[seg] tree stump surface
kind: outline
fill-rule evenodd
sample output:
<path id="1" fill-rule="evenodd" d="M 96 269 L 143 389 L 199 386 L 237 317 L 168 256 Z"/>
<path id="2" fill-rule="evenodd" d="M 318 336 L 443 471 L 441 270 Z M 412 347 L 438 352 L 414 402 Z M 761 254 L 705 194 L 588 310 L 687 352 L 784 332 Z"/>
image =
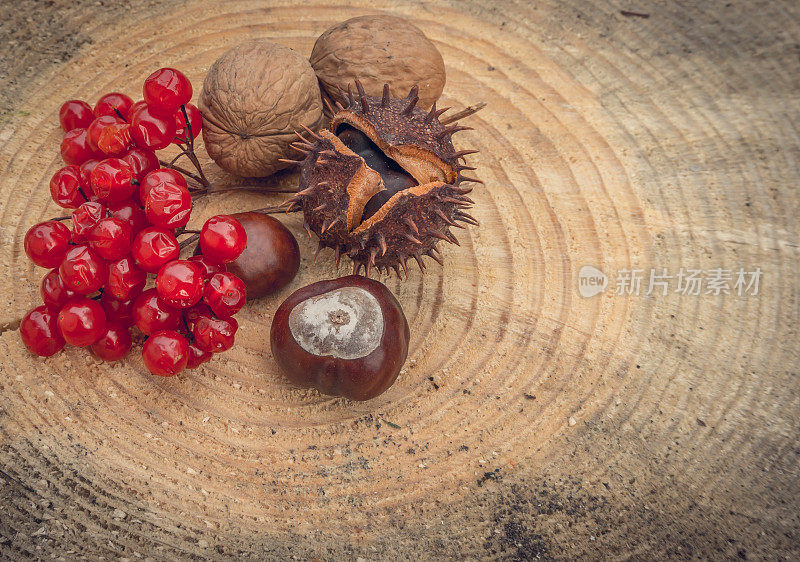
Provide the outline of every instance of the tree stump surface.
<path id="1" fill-rule="evenodd" d="M 52 2 L 45 5 L 29 1 L 0 7 L 7 49 L 0 59 L 0 237 L 0 558 L 216 559 L 579 558 L 791 558 L 800 556 L 798 287 L 800 14 L 794 2 L 734 3 L 502 2 L 354 2 L 344 7 L 322 2 Z M 472 192 L 480 227 L 457 232 L 462 245 L 444 248 L 445 265 L 411 270 L 408 280 L 382 278 L 404 306 L 412 332 L 410 358 L 394 387 L 373 401 L 356 403 L 290 387 L 276 369 L 267 345 L 272 314 L 288 293 L 311 282 L 337 275 L 329 253 L 311 263 L 316 243 L 304 234 L 298 216 L 280 217 L 299 239 L 303 258 L 299 276 L 283 291 L 244 308 L 236 347 L 195 371 L 167 380 L 147 375 L 138 350 L 118 364 L 105 364 L 74 347 L 43 361 L 27 353 L 16 331 L 20 317 L 39 302 L 38 283 L 44 273 L 25 258 L 22 238 L 30 225 L 62 213 L 49 198 L 48 180 L 60 165 L 57 109 L 66 98 L 95 99 L 116 89 L 138 98 L 142 79 L 159 66 L 184 69 L 198 93 L 210 64 L 228 48 L 249 38 L 264 37 L 308 55 L 318 34 L 345 18 L 372 13 L 395 13 L 416 23 L 442 51 L 448 74 L 441 105 L 459 109 L 484 100 L 488 107 L 464 121 L 475 129 L 455 135 L 457 148 L 481 150 L 469 160 L 485 184 Z M 651 269 L 677 276 L 681 269 L 762 271 L 758 294 L 683 295 L 672 285 L 646 294 Z M 284 196 L 228 193 L 197 202 L 192 226 L 215 213 L 242 211 L 280 202 Z M 587 298 L 578 292 L 579 270 L 589 264 L 608 276 L 606 292 Z M 640 294 L 616 294 L 617 280 L 627 269 L 644 271 Z M 201 160 L 215 185 L 239 186 L 202 153 Z M 297 176 L 288 172 L 273 180 L 291 187 Z M 639 9 L 650 17 L 620 13 Z"/>

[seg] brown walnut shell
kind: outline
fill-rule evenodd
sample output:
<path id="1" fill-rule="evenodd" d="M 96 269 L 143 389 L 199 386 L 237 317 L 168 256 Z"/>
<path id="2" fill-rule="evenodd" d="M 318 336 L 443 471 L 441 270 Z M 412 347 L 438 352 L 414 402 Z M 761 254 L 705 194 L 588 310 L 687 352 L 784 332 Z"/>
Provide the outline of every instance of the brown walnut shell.
<path id="1" fill-rule="evenodd" d="M 385 15 L 371 15 L 353 18 L 328 29 L 317 40 L 313 48 L 310 60 L 322 86 L 323 93 L 329 100 L 344 103 L 344 92 L 355 79 L 360 80 L 367 94 L 373 96 L 381 96 L 383 84 L 390 84 L 390 92 L 400 98 L 416 84 L 419 89 L 419 104 L 427 110 L 439 98 L 445 85 L 445 69 L 442 57 L 438 50 L 419 28 L 401 18 Z"/>
<path id="2" fill-rule="evenodd" d="M 391 268 L 400 276 L 400 267 L 407 275 L 407 261 L 413 257 L 424 271 L 423 255 L 442 263 L 436 247 L 440 240 L 459 244 L 450 227 L 464 228 L 460 223 L 477 224 L 476 220 L 464 211 L 474 203 L 465 195 L 473 189 L 462 184 L 468 181 L 479 181 L 462 175 L 462 170 L 475 169 L 460 163 L 464 156 L 473 150 L 456 151 L 451 141 L 453 133 L 469 128 L 458 125 L 442 126 L 435 104 L 428 113 L 417 107 L 417 89 L 413 88 L 406 99 L 392 99 L 386 86 L 382 97 L 368 97 L 357 80 L 358 98 L 350 94 L 344 106 L 333 116 L 329 128 L 294 146 L 307 154 L 301 162 L 300 190 L 289 202 L 290 210 L 298 207 L 304 214 L 306 230 L 317 235 L 320 249 L 327 247 L 335 250 L 337 266 L 342 255 L 347 255 L 354 263 L 353 273 L 358 273 L 363 266 L 368 277 L 373 267 L 382 272 Z"/>
<path id="3" fill-rule="evenodd" d="M 293 131 L 305 126 L 315 130 L 323 120 L 321 97 L 316 76 L 308 61 L 292 49 L 264 40 L 255 40 L 243 43 L 226 52 L 211 67 L 205 79 L 199 101 L 199 106 L 203 116 L 203 140 L 209 155 L 219 166 L 231 173 L 245 177 L 265 177 L 287 166 L 281 159 L 291 155 L 290 143 L 293 139 Z"/>
<path id="4" fill-rule="evenodd" d="M 342 396 L 355 400 L 368 400 L 381 394 L 394 383 L 407 357 L 409 342 L 409 327 L 399 302 L 381 282 L 359 276 L 349 276 L 336 279 L 320 281 L 297 290 L 285 300 L 274 314 L 270 338 L 273 357 L 292 382 L 302 387 L 313 387 L 324 394 Z"/>

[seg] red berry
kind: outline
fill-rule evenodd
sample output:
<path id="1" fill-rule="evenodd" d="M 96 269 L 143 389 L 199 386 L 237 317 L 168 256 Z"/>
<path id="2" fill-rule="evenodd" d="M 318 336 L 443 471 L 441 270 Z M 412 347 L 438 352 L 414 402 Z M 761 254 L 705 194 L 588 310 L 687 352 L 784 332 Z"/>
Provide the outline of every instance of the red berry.
<path id="1" fill-rule="evenodd" d="M 134 148 L 121 158 L 129 164 L 133 170 L 137 180 L 141 182 L 146 175 L 159 167 L 159 162 L 157 157 L 153 151 L 142 148 Z"/>
<path id="2" fill-rule="evenodd" d="M 117 323 L 109 323 L 104 334 L 100 338 L 100 339 L 91 345 L 91 350 L 96 356 L 105 361 L 116 361 L 125 357 L 130 349 L 132 344 L 131 336 L 127 327 Z"/>
<path id="3" fill-rule="evenodd" d="M 192 200 L 189 191 L 184 187 L 176 183 L 164 181 L 150 188 L 144 201 L 145 214 L 150 223 L 156 226 L 173 229 L 186 225 L 189 221 L 192 208 Z"/>
<path id="4" fill-rule="evenodd" d="M 181 321 L 181 311 L 167 304 L 159 298 L 156 289 L 152 288 L 142 292 L 134 301 L 132 313 L 134 322 L 143 333 L 149 335 L 160 330 L 171 329 L 177 329 Z"/>
<path id="5" fill-rule="evenodd" d="M 202 254 L 198 254 L 189 258 L 189 260 L 194 262 L 200 267 L 203 272 L 203 277 L 205 281 L 208 281 L 214 274 L 224 272 L 227 270 L 224 264 L 213 263 L 207 259 Z"/>
<path id="6" fill-rule="evenodd" d="M 66 133 L 62 141 L 60 150 L 63 160 L 70 165 L 79 165 L 89 159 L 96 155 L 96 150 L 89 144 L 88 140 L 87 129 L 81 128 L 75 128 Z"/>
<path id="7" fill-rule="evenodd" d="M 142 208 L 131 199 L 108 207 L 112 216 L 125 221 L 130 224 L 134 236 L 140 231 L 149 226 L 149 223 Z"/>
<path id="8" fill-rule="evenodd" d="M 148 173 L 141 181 L 139 192 L 140 198 L 143 204 L 146 201 L 147 195 L 153 187 L 167 183 L 171 183 L 176 184 L 184 188 L 188 189 L 186 181 L 182 175 L 175 170 L 168 168 L 159 168 Z"/>
<path id="9" fill-rule="evenodd" d="M 182 335 L 173 330 L 162 330 L 153 334 L 145 343 L 142 350 L 142 354 L 145 365 L 152 374 L 163 376 L 173 376 L 183 371 L 187 364 L 189 355 L 188 342 Z"/>
<path id="10" fill-rule="evenodd" d="M 147 106 L 146 101 L 140 100 L 133 104 L 129 112 L 127 120 L 130 124 L 132 122 L 135 116 L 142 108 L 146 108 Z"/>
<path id="11" fill-rule="evenodd" d="M 130 130 L 130 125 L 124 123 L 122 124 L 112 124 L 103 128 L 99 136 L 97 144 L 100 151 L 109 156 L 120 156 L 126 154 L 134 144 Z"/>
<path id="12" fill-rule="evenodd" d="M 60 206 L 66 208 L 76 208 L 87 199 L 80 193 L 81 185 L 80 167 L 74 165 L 70 165 L 60 169 L 55 173 L 50 181 L 50 190 L 52 199 Z"/>
<path id="13" fill-rule="evenodd" d="M 99 117 L 105 115 L 113 115 L 127 119 L 130 110 L 133 105 L 133 100 L 127 95 L 120 93 L 108 93 L 100 98 L 94 108 L 93 112 L 95 117 Z"/>
<path id="14" fill-rule="evenodd" d="M 215 274 L 206 285 L 203 300 L 219 318 L 226 318 L 232 316 L 242 308 L 246 301 L 246 287 L 242 280 L 231 273 L 226 272 Z"/>
<path id="15" fill-rule="evenodd" d="M 92 201 L 83 203 L 72 212 L 72 241 L 77 243 L 84 242 L 92 228 L 103 218 L 106 217 L 106 207 L 101 203 Z"/>
<path id="16" fill-rule="evenodd" d="M 125 124 L 125 120 L 115 115 L 101 115 L 103 116 L 96 117 L 87 129 L 87 141 L 90 147 L 95 151 L 99 151 L 99 143 L 100 137 L 106 127 L 117 124 Z"/>
<path id="17" fill-rule="evenodd" d="M 227 263 L 236 259 L 243 251 L 247 244 L 247 235 L 241 224 L 233 217 L 226 215 L 219 215 L 209 218 L 202 228 L 199 241 L 202 254 L 209 260 L 216 263 Z"/>
<path id="18" fill-rule="evenodd" d="M 199 348 L 193 343 L 189 343 L 188 346 L 189 355 L 186 367 L 186 369 L 195 369 L 212 358 L 212 353 L 210 352 L 204 351 Z"/>
<path id="19" fill-rule="evenodd" d="M 156 273 L 166 263 L 178 258 L 180 251 L 180 247 L 173 233 L 163 228 L 157 227 L 149 227 L 139 232 L 134 239 L 131 248 L 132 256 L 140 268 L 149 273 Z"/>
<path id="20" fill-rule="evenodd" d="M 160 298 L 167 304 L 176 308 L 188 308 L 203 299 L 203 273 L 198 266 L 187 260 L 175 260 L 163 265 L 156 276 L 156 289 Z"/>
<path id="21" fill-rule="evenodd" d="M 131 243 L 133 236 L 132 228 L 128 222 L 118 218 L 112 217 L 108 217 L 100 220 L 89 233 L 89 243 L 94 250 L 103 258 L 107 260 L 115 260 L 119 259 L 130 252 Z"/>
<path id="22" fill-rule="evenodd" d="M 91 159 L 87 160 L 79 166 L 79 173 L 80 187 L 83 189 L 87 196 L 92 194 L 90 175 L 95 166 L 101 161 L 92 157 Z"/>
<path id="23" fill-rule="evenodd" d="M 59 265 L 69 250 L 69 241 L 71 234 L 68 228 L 60 222 L 54 221 L 46 221 L 33 226 L 27 232 L 24 239 L 24 248 L 27 255 L 37 266 L 48 268 L 53 268 Z"/>
<path id="24" fill-rule="evenodd" d="M 185 106 L 193 139 L 197 138 L 202 128 L 202 116 L 198 108 L 192 104 L 188 103 Z M 189 131 L 186 127 L 186 121 L 183 112 L 180 108 L 174 112 L 174 118 L 176 125 L 176 131 L 175 136 L 184 139 L 188 138 Z M 176 144 L 180 144 L 181 140 L 176 139 L 172 141 Z"/>
<path id="25" fill-rule="evenodd" d="M 22 320 L 19 329 L 22 340 L 29 351 L 39 356 L 46 357 L 52 356 L 64 347 L 65 342 L 58 328 L 56 317 L 56 310 L 47 306 L 39 306 L 28 312 Z"/>
<path id="26" fill-rule="evenodd" d="M 201 316 L 213 317 L 213 313 L 209 307 L 203 302 L 201 301 L 190 307 L 184 310 L 183 313 L 184 322 L 189 329 L 192 330 L 195 323 Z"/>
<path id="27" fill-rule="evenodd" d="M 156 281 L 156 286 L 159 297 L 168 305 L 178 308 L 188 308 L 200 301 L 203 297 L 204 283 L 201 268 L 191 261 L 185 260 L 175 260 L 166 264 L 159 270 Z"/>
<path id="28" fill-rule="evenodd" d="M 105 288 L 106 292 L 110 293 L 114 298 L 125 301 L 138 296 L 145 286 L 147 279 L 147 274 L 142 270 L 136 266 L 132 257 L 126 256 L 108 265 L 108 278 Z"/>
<path id="29" fill-rule="evenodd" d="M 44 276 L 41 282 L 40 291 L 43 301 L 47 305 L 55 307 L 57 309 L 61 307 L 64 303 L 76 294 L 69 290 L 64 286 L 63 282 L 58 273 L 58 269 L 53 269 Z"/>
<path id="30" fill-rule="evenodd" d="M 190 102 L 193 93 L 191 84 L 184 74 L 177 70 L 169 68 L 161 68 L 150 75 L 144 82 L 143 93 L 144 100 L 159 114 L 171 116 L 180 106 Z"/>
<path id="31" fill-rule="evenodd" d="M 66 288 L 82 295 L 93 293 L 103 287 L 107 276 L 105 261 L 93 250 L 84 244 L 69 248 L 59 268 L 59 274 Z"/>
<path id="32" fill-rule="evenodd" d="M 194 342 L 196 346 L 202 350 L 214 353 L 218 353 L 223 352 L 231 348 L 234 344 L 235 334 L 238 329 L 238 324 L 234 318 L 227 318 L 221 319 L 204 316 L 200 316 L 193 327 Z"/>
<path id="33" fill-rule="evenodd" d="M 135 301 L 135 296 L 126 300 L 115 299 L 109 291 L 105 291 L 99 301 L 108 319 L 125 326 L 130 326 L 134 324 L 133 315 L 133 308 Z"/>
<path id="34" fill-rule="evenodd" d="M 101 305 L 96 301 L 83 297 L 74 297 L 66 302 L 59 311 L 57 321 L 59 329 L 65 341 L 72 345 L 80 347 L 91 345 L 97 341 L 106 331 L 106 315 Z"/>
<path id="35" fill-rule="evenodd" d="M 137 110 L 132 119 L 131 124 L 131 131 L 136 144 L 140 147 L 152 150 L 160 150 L 170 145 L 174 138 L 175 134 L 175 122 L 170 113 L 167 117 L 161 117 L 151 112 L 151 107 L 147 106 Z"/>
<path id="36" fill-rule="evenodd" d="M 59 119 L 61 127 L 64 132 L 70 131 L 76 128 L 87 128 L 94 118 L 91 107 L 88 103 L 78 100 L 69 100 L 62 105 L 59 112 Z"/>
<path id="37" fill-rule="evenodd" d="M 130 198 L 137 188 L 132 182 L 135 178 L 132 168 L 126 161 L 118 158 L 108 158 L 97 164 L 90 174 L 93 193 L 101 200 L 108 204 L 119 203 Z"/>

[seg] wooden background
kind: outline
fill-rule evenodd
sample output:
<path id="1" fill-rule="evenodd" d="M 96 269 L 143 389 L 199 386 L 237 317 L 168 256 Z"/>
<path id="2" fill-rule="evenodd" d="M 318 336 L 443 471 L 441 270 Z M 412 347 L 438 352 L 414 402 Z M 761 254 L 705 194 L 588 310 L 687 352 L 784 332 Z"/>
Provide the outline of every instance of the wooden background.
<path id="1" fill-rule="evenodd" d="M 0 558 L 227 559 L 563 558 L 794 558 L 799 556 L 800 359 L 798 351 L 798 181 L 800 96 L 800 11 L 796 2 L 453 2 L 266 3 L 262 2 L 24 2 L 0 7 L 4 52 L 0 54 L 0 441 Z M 23 256 L 22 238 L 29 225 L 60 213 L 48 197 L 47 181 L 59 164 L 57 110 L 65 98 L 95 99 L 109 89 L 139 96 L 139 84 L 153 69 L 167 64 L 185 70 L 199 91 L 206 69 L 224 50 L 245 39 L 264 36 L 308 55 L 316 37 L 332 23 L 378 11 L 409 17 L 439 46 L 447 66 L 444 106 L 489 101 L 456 144 L 482 151 L 472 159 L 486 185 L 473 193 L 481 226 L 461 236 L 462 246 L 445 249 L 445 268 L 386 282 L 401 300 L 412 327 L 411 357 L 396 384 L 377 400 L 357 404 L 293 389 L 284 382 L 267 352 L 270 315 L 290 290 L 335 274 L 329 254 L 310 264 L 314 243 L 304 236 L 297 217 L 285 218 L 305 253 L 299 277 L 283 293 L 245 308 L 236 348 L 197 371 L 166 381 L 146 375 L 138 352 L 120 364 L 104 364 L 73 348 L 45 361 L 26 354 L 16 329 L 20 316 L 37 302 L 40 271 Z M 762 269 L 758 296 L 604 295 L 582 299 L 576 289 L 577 271 L 591 264 L 611 275 L 624 268 Z M 194 222 L 222 210 L 238 211 L 280 201 L 279 197 L 227 193 L 197 205 Z M 237 185 L 205 158 L 217 185 Z M 621 15 L 625 9 L 649 13 L 647 18 Z"/>

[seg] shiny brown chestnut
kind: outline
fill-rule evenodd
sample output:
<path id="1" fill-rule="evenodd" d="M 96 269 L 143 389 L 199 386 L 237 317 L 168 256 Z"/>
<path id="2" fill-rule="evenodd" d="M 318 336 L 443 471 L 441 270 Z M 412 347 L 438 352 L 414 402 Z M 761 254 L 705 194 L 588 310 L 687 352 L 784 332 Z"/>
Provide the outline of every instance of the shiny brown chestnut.
<path id="1" fill-rule="evenodd" d="M 292 382 L 303 387 L 313 387 L 324 394 L 341 396 L 360 401 L 368 400 L 381 394 L 394 383 L 407 357 L 409 342 L 409 327 L 401 306 L 386 286 L 375 280 L 356 275 L 320 281 L 297 290 L 282 303 L 274 316 L 271 331 L 271 350 L 276 361 Z"/>
<path id="2" fill-rule="evenodd" d="M 247 235 L 247 247 L 237 259 L 227 264 L 227 270 L 244 281 L 247 291 L 248 300 L 262 297 L 275 292 L 288 284 L 298 272 L 300 263 L 300 254 L 298 244 L 292 233 L 278 220 L 263 213 L 255 212 L 244 212 L 231 215 L 241 223 Z M 200 253 L 199 244 L 195 252 Z"/>

